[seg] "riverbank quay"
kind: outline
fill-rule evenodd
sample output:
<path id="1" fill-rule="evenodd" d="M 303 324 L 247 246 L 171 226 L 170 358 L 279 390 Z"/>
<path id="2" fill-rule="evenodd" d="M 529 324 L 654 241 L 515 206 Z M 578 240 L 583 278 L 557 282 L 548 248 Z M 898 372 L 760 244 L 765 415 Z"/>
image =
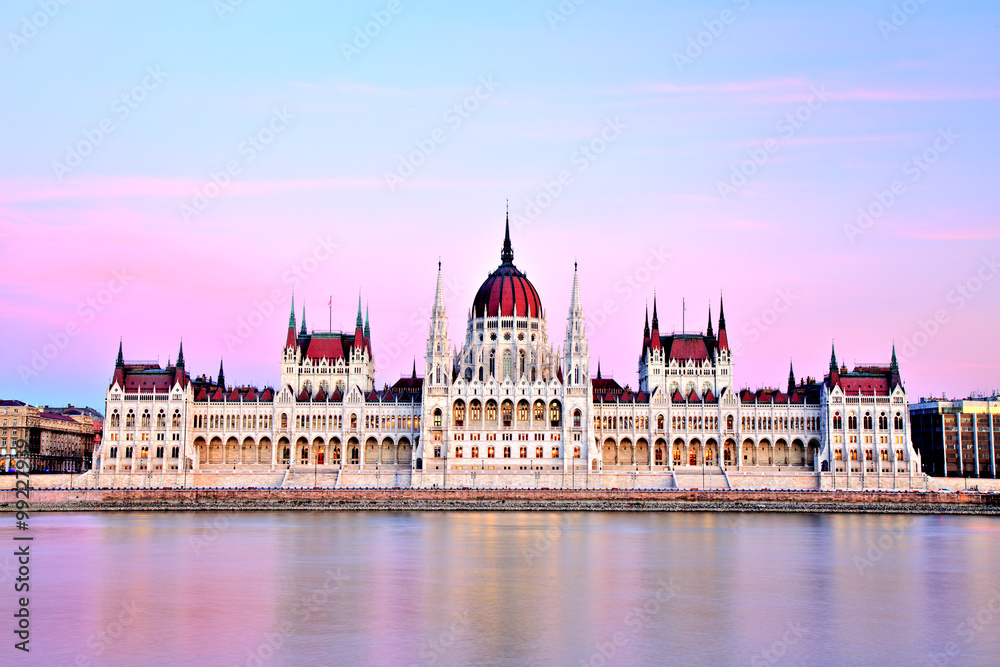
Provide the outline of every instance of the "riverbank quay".
<path id="1" fill-rule="evenodd" d="M 732 512 L 793 512 L 1000 515 L 1000 494 L 971 492 L 811 491 L 608 490 L 556 489 L 518 490 L 426 489 L 83 489 L 32 490 L 29 511 L 272 511 L 295 510 L 400 511 L 706 511 Z M 17 500 L 13 491 L 1 491 L 0 511 L 15 511 Z"/>

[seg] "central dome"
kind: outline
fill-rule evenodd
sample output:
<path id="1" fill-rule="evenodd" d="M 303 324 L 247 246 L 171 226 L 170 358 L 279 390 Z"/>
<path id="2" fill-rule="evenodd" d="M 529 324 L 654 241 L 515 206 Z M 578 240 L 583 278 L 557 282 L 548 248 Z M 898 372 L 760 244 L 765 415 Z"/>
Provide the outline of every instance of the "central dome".
<path id="1" fill-rule="evenodd" d="M 490 275 L 477 292 L 473 305 L 473 317 L 519 317 L 542 318 L 542 307 L 537 291 L 525 275 L 513 263 L 513 253 L 510 239 L 508 222 L 506 226 L 504 243 L 501 255 L 501 265 Z"/>

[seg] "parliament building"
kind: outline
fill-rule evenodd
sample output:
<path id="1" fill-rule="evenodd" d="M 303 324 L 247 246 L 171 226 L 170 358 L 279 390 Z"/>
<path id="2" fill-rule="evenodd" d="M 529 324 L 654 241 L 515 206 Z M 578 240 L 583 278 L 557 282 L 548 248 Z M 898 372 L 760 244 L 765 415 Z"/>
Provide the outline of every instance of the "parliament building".
<path id="1" fill-rule="evenodd" d="M 661 334 L 655 299 L 643 327 L 636 389 L 592 372 L 584 306 L 575 265 L 565 335 L 558 347 L 550 341 L 545 310 L 536 288 L 515 264 L 508 223 L 498 266 L 480 287 L 469 310 L 461 348 L 452 344 L 440 262 L 422 372 L 376 388 L 372 332 L 359 302 L 354 332 L 308 331 L 304 312 L 297 328 L 293 301 L 281 357 L 280 382 L 274 388 L 227 384 L 221 364 L 217 377 L 190 377 L 181 347 L 174 363 L 126 362 L 121 345 L 107 392 L 104 436 L 94 455 L 94 483 L 104 486 L 182 486 L 223 479 L 247 486 L 593 488 L 907 488 L 921 467 L 910 438 L 907 397 L 893 349 L 890 364 L 845 368 L 833 352 L 824 378 L 797 380 L 790 367 L 786 388 L 736 389 L 723 303 L 701 333 Z"/>

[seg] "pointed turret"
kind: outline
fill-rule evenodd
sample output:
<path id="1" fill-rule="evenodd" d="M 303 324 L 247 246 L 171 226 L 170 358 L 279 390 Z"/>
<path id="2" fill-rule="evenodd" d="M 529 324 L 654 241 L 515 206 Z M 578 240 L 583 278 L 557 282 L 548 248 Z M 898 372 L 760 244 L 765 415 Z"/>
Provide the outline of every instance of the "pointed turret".
<path id="1" fill-rule="evenodd" d="M 174 383 L 184 387 L 187 383 L 187 378 L 184 367 L 183 344 L 181 340 L 179 348 L 177 359 L 174 372 Z"/>
<path id="2" fill-rule="evenodd" d="M 795 390 L 796 383 L 795 382 L 795 378 L 792 361 L 790 359 L 790 367 L 788 380 L 787 393 L 790 396 Z"/>
<path id="3" fill-rule="evenodd" d="M 411 377 L 412 379 L 416 379 L 417 378 L 415 357 L 414 356 L 412 373 Z"/>
<path id="4" fill-rule="evenodd" d="M 563 360 L 564 368 L 563 380 L 566 384 L 575 385 L 587 384 L 589 376 L 589 346 L 586 334 L 586 323 L 583 312 L 578 273 L 578 266 L 574 261 L 574 269 L 573 282 L 567 328 L 566 340 L 563 349 L 564 356 Z"/>
<path id="5" fill-rule="evenodd" d="M 454 364 L 455 358 L 451 353 L 452 344 L 449 339 L 443 280 L 441 264 L 439 260 L 434 302 L 429 325 L 429 330 L 426 354 L 426 383 L 438 385 L 450 383 L 454 374 Z"/>
<path id="6" fill-rule="evenodd" d="M 305 308 L 303 302 L 302 311 L 302 317 L 301 324 L 300 335 L 305 336 L 307 335 L 306 314 Z"/>
<path id="7" fill-rule="evenodd" d="M 364 328 L 364 335 L 366 339 L 370 337 L 369 314 L 369 308 L 366 303 L 365 313 Z"/>
<path id="8" fill-rule="evenodd" d="M 653 312 L 650 344 L 651 350 L 661 350 L 661 344 L 658 319 L 656 295 L 654 291 L 654 297 Z"/>
<path id="9" fill-rule="evenodd" d="M 113 375 L 112 384 L 117 383 L 119 387 L 124 388 L 125 382 L 125 377 L 124 362 L 121 338 L 120 340 L 118 353 L 115 366 L 115 370 Z"/>
<path id="10" fill-rule="evenodd" d="M 218 376 L 217 384 L 220 388 L 224 389 L 226 388 L 224 375 L 223 362 L 220 357 L 220 366 Z"/>
<path id="11" fill-rule="evenodd" d="M 599 358 L 596 379 L 600 380 L 602 378 L 600 360 Z"/>
<path id="12" fill-rule="evenodd" d="M 894 343 L 893 342 L 892 350 L 892 354 L 890 368 L 890 385 L 892 389 L 901 384 L 901 380 Z"/>
<path id="13" fill-rule="evenodd" d="M 714 336 L 713 326 L 711 312 L 711 308 L 709 305 L 708 316 L 708 321 L 707 325 L 706 336 L 710 338 Z"/>
<path id="14" fill-rule="evenodd" d="M 724 311 L 724 305 L 722 296 L 720 294 L 720 314 L 718 340 L 718 349 L 721 351 L 728 351 L 729 349 L 728 338 L 726 330 L 726 325 Z"/>
<path id="15" fill-rule="evenodd" d="M 501 254 L 501 262 L 504 264 L 513 264 L 513 253 L 509 230 L 509 214 L 508 212 L 507 220 L 505 224 L 505 237 Z"/>
<path id="16" fill-rule="evenodd" d="M 294 307 L 294 293 L 292 296 L 290 314 L 286 339 L 286 349 L 295 349 L 296 345 L 296 327 Z"/>
<path id="17" fill-rule="evenodd" d="M 839 371 L 835 351 L 835 344 L 831 343 L 831 356 L 829 372 L 830 382 L 831 387 L 839 382 Z"/>
<path id="18" fill-rule="evenodd" d="M 360 291 L 359 289 L 359 294 L 358 307 L 356 319 L 356 327 L 353 346 L 354 348 L 359 350 L 364 348 L 364 324 L 362 314 L 362 305 Z"/>
<path id="19" fill-rule="evenodd" d="M 648 301 L 645 311 L 645 315 L 643 335 L 643 344 L 641 358 L 645 356 L 646 351 L 650 348 L 651 337 L 649 319 Z"/>

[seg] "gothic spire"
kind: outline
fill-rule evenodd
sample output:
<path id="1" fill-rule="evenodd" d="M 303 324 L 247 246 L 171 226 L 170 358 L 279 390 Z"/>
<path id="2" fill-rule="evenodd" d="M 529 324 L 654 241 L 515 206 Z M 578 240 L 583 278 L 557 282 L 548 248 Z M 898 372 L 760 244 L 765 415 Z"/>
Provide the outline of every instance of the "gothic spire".
<path id="1" fill-rule="evenodd" d="M 720 312 L 718 338 L 718 350 L 729 350 L 728 337 L 726 330 L 726 325 L 724 311 L 723 297 L 720 292 Z"/>
<path id="2" fill-rule="evenodd" d="M 224 390 L 226 388 L 224 376 L 223 363 L 222 359 L 220 357 L 220 365 L 217 384 L 220 387 Z"/>
<path id="3" fill-rule="evenodd" d="M 178 367 L 184 367 L 183 346 L 183 342 L 181 339 L 176 365 Z"/>
<path id="4" fill-rule="evenodd" d="M 503 247 L 501 254 L 501 262 L 504 264 L 513 264 L 513 253 L 509 231 L 509 211 L 505 225 L 505 237 Z"/>
<path id="5" fill-rule="evenodd" d="M 654 304 L 653 309 L 652 328 L 655 332 L 659 330 L 658 321 L 657 309 L 656 296 L 654 291 Z"/>
<path id="6" fill-rule="evenodd" d="M 416 367 L 415 358 L 414 356 L 412 373 L 411 377 L 412 379 L 416 379 L 417 375 L 416 374 Z"/>
<path id="7" fill-rule="evenodd" d="M 307 335 L 306 315 L 305 310 L 304 303 L 303 301 L 302 310 L 302 316 L 300 334 L 304 336 Z"/>
<path id="8" fill-rule="evenodd" d="M 644 337 L 644 339 L 648 339 L 650 336 L 649 316 L 648 301 L 645 311 Z"/>
<path id="9" fill-rule="evenodd" d="M 788 390 L 787 392 L 790 396 L 795 390 L 795 377 L 792 362 L 790 358 L 790 365 L 788 381 Z"/>
<path id="10" fill-rule="evenodd" d="M 602 379 L 600 362 L 599 358 L 597 370 L 597 375 L 596 379 L 600 380 L 601 379 Z"/>
<path id="11" fill-rule="evenodd" d="M 364 334 L 365 338 L 370 337 L 369 318 L 369 311 L 368 306 L 366 303 L 365 313 Z"/>
<path id="12" fill-rule="evenodd" d="M 294 292 L 292 295 L 289 322 L 289 326 L 293 331 L 295 328 L 295 319 L 294 296 Z"/>
<path id="13" fill-rule="evenodd" d="M 124 366 L 122 342 L 120 338 L 119 348 L 116 363 L 116 368 L 123 368 Z"/>
<path id="14" fill-rule="evenodd" d="M 361 329 L 363 326 L 360 289 L 359 291 L 359 295 L 357 315 L 356 322 L 356 329 Z"/>
<path id="15" fill-rule="evenodd" d="M 711 314 L 711 307 L 709 304 L 708 317 L 707 331 L 706 333 L 707 337 L 712 337 L 714 336 L 712 319 Z"/>
<path id="16" fill-rule="evenodd" d="M 838 373 L 838 366 L 836 358 L 834 342 L 831 345 L 831 350 L 830 371 L 831 375 Z"/>

